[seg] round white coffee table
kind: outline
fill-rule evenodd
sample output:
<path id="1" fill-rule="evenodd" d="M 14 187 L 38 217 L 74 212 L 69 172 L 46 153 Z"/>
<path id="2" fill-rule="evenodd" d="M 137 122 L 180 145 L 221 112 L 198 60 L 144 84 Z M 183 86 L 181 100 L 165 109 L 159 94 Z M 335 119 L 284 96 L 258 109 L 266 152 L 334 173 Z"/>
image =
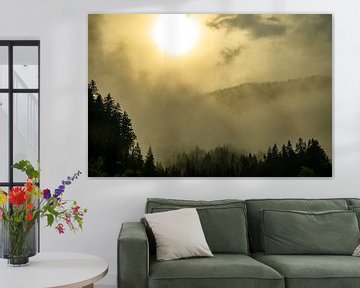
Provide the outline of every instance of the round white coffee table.
<path id="1" fill-rule="evenodd" d="M 35 256 L 30 258 L 29 266 L 19 267 L 11 267 L 7 266 L 7 260 L 3 259 L 0 260 L 0 287 L 13 288 L 76 288 L 85 287 L 87 288 L 94 287 L 92 284 L 104 277 L 108 271 L 108 264 L 104 259 L 91 255 L 76 253 L 61 253 L 39 253 Z"/>

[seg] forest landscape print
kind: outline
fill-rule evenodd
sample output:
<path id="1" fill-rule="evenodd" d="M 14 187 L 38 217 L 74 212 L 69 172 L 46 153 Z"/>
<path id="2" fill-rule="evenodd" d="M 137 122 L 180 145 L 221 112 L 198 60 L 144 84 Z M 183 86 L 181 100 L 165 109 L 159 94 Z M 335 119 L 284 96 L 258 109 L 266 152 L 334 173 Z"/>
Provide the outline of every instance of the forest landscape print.
<path id="1" fill-rule="evenodd" d="M 327 14 L 90 14 L 88 21 L 88 177 L 332 177 L 332 15 Z"/>

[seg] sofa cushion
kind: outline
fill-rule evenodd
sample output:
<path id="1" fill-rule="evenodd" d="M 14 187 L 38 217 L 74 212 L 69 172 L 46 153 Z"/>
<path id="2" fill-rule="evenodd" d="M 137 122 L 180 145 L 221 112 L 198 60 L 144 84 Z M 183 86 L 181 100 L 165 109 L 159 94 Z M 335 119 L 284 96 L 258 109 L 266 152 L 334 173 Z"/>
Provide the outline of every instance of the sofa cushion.
<path id="1" fill-rule="evenodd" d="M 348 203 L 348 206 L 360 206 L 360 198 L 349 198 L 347 199 Z"/>
<path id="2" fill-rule="evenodd" d="M 213 253 L 231 253 L 248 254 L 247 220 L 247 216 L 245 202 L 240 200 L 227 200 L 205 201 L 180 200 L 164 199 L 148 199 L 146 207 L 146 213 L 150 213 L 163 212 L 171 210 L 190 207 L 193 208 L 197 208 L 204 234 L 210 249 Z M 153 239 L 149 230 L 149 239 Z"/>
<path id="3" fill-rule="evenodd" d="M 359 236 L 360 236 L 357 217 L 355 212 L 346 210 L 338 211 L 311 212 L 276 210 L 262 210 L 262 232 L 264 248 L 266 254 L 327 254 L 352 255 L 359 242 Z"/>
<path id="4" fill-rule="evenodd" d="M 359 206 L 351 205 L 349 208 L 350 211 L 354 211 L 356 214 L 357 215 L 359 228 L 360 228 L 360 204 Z"/>
<path id="5" fill-rule="evenodd" d="M 267 209 L 291 210 L 308 211 L 316 211 L 339 210 L 348 210 L 347 199 L 255 199 L 253 200 L 246 200 L 247 211 L 248 215 L 247 220 L 248 220 L 249 228 L 250 240 L 252 251 L 262 251 L 261 238 L 261 231 L 260 227 L 261 219 L 260 210 Z"/>
<path id="6" fill-rule="evenodd" d="M 277 271 L 245 255 L 225 254 L 215 254 L 214 257 L 205 259 L 201 258 L 186 259 L 162 262 L 150 261 L 149 276 L 149 288 L 207 288 L 233 288 L 237 287 L 258 288 L 285 288 L 284 279 Z"/>
<path id="7" fill-rule="evenodd" d="M 356 212 L 358 219 L 359 229 L 360 227 L 360 199 L 358 198 L 348 198 L 347 200 L 349 208 L 349 210 L 354 211 Z"/>
<path id="8" fill-rule="evenodd" d="M 263 253 L 256 253 L 251 256 L 257 260 L 273 268 L 285 277 L 286 288 L 316 288 L 320 287 L 333 288 L 356 288 L 360 287 L 360 258 L 358 257 L 338 255 L 266 255 Z"/>
<path id="9" fill-rule="evenodd" d="M 187 208 L 159 213 L 144 214 L 155 237 L 157 246 L 156 255 L 158 261 L 172 260 L 181 258 L 198 257 L 213 256 L 206 241 L 197 211 L 195 208 Z"/>

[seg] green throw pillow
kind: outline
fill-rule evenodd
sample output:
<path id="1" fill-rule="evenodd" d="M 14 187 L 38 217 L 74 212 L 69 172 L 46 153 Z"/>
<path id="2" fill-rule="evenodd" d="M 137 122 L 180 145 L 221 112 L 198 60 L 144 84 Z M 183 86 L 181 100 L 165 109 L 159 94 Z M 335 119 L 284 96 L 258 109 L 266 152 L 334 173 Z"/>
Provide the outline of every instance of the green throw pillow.
<path id="1" fill-rule="evenodd" d="M 357 217 L 355 211 L 334 211 L 312 212 L 297 211 L 275 210 L 262 210 L 262 236 L 263 248 L 266 254 L 318 254 L 341 255 L 351 255 L 359 243 L 359 229 Z"/>

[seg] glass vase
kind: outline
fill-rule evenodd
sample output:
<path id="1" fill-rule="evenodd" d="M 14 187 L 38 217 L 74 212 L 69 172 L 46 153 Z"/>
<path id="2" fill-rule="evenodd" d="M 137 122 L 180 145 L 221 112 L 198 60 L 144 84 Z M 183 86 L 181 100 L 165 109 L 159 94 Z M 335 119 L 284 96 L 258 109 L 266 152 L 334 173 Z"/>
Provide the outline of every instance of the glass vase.
<path id="1" fill-rule="evenodd" d="M 30 227 L 28 222 L 14 222 L 0 221 L 1 228 L 0 257 L 8 260 L 8 266 L 23 266 L 28 265 L 29 261 L 29 257 L 36 255 L 37 249 L 37 239 L 36 235 L 37 225 L 36 223 Z"/>

